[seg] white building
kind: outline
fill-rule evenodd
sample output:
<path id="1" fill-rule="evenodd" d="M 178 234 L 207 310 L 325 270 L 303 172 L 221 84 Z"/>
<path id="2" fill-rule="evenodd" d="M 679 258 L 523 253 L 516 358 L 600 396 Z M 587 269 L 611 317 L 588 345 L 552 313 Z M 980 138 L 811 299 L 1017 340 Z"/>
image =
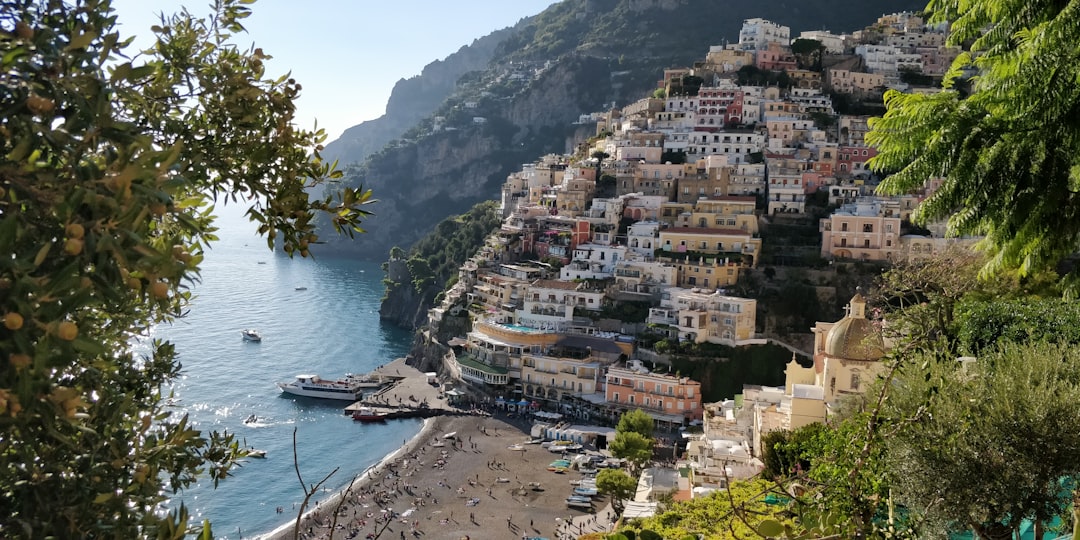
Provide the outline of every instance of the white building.
<path id="1" fill-rule="evenodd" d="M 819 30 L 815 31 L 804 31 L 799 35 L 799 39 L 807 39 L 820 41 L 828 53 L 833 54 L 841 54 L 845 51 L 847 42 L 851 39 L 851 35 L 843 34 L 839 35 L 833 34 L 830 31 Z"/>
<path id="2" fill-rule="evenodd" d="M 728 156 L 728 164 L 736 165 L 749 162 L 751 153 L 761 152 L 765 148 L 766 136 L 757 132 L 748 131 L 738 132 L 720 131 L 716 132 L 702 131 L 695 131 L 690 134 L 690 140 L 687 151 L 691 159 L 714 155 Z"/>
<path id="3" fill-rule="evenodd" d="M 562 268 L 560 272 L 560 279 L 566 281 L 586 279 L 606 279 L 612 277 L 616 263 L 626 258 L 627 247 L 616 245 L 601 245 L 590 243 L 580 245 L 574 249 L 571 262 Z"/>
<path id="4" fill-rule="evenodd" d="M 744 50 L 753 50 L 758 51 L 767 49 L 769 43 L 777 43 L 787 47 L 790 43 L 790 27 L 780 25 L 761 18 L 745 19 L 739 34 L 739 47 Z"/>

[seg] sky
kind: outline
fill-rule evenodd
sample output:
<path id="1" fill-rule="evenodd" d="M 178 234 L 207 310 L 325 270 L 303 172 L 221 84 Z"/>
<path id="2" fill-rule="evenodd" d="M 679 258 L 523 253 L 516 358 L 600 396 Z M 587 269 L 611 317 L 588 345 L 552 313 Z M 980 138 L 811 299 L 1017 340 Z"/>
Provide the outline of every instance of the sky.
<path id="1" fill-rule="evenodd" d="M 246 48 L 253 44 L 274 58 L 267 63 L 267 75 L 276 76 L 289 72 L 304 87 L 298 102 L 297 124 L 302 128 L 314 128 L 315 122 L 328 133 L 327 142 L 334 140 L 347 128 L 382 115 L 394 84 L 400 79 L 418 75 L 429 62 L 442 59 L 490 32 L 516 24 L 521 18 L 538 14 L 556 0 L 260 0 L 253 5 L 253 14 L 242 22 L 248 33 L 235 37 L 236 45 Z M 113 0 L 121 35 L 145 38 L 161 13 L 173 14 L 185 5 L 193 15 L 208 15 L 210 0 Z"/>

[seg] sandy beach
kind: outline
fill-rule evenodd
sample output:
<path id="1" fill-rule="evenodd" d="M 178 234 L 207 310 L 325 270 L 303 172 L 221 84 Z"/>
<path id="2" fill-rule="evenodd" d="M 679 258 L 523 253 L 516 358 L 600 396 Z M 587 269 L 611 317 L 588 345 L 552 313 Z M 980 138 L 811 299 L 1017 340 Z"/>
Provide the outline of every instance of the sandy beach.
<path id="1" fill-rule="evenodd" d="M 547 471 L 548 464 L 559 457 L 538 445 L 523 445 L 524 451 L 507 448 L 528 441 L 528 424 L 520 419 L 498 416 L 443 416 L 427 419 L 421 432 L 355 482 L 346 496 L 343 491 L 329 497 L 316 493 L 308 513 L 303 517 L 299 538 L 304 540 L 323 539 L 377 538 L 388 539 L 420 538 L 519 539 L 523 537 L 567 538 L 610 529 L 607 500 L 597 500 L 596 515 L 566 508 L 565 500 L 572 490 L 570 481 L 582 478 L 575 470 L 561 474 Z M 271 540 L 293 540 L 294 524 L 285 512 L 280 528 L 260 538 Z M 423 375 L 397 361 L 388 367 L 412 379 Z M 331 529 L 334 508 L 339 508 L 336 527 Z"/>

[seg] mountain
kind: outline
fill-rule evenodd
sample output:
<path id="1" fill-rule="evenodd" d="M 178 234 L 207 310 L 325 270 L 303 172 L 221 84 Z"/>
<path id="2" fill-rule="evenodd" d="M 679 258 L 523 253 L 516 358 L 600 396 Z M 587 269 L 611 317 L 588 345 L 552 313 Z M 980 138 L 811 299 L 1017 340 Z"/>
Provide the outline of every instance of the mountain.
<path id="1" fill-rule="evenodd" d="M 342 164 L 356 163 L 362 161 L 429 115 L 450 95 L 460 77 L 466 73 L 486 68 L 491 60 L 496 47 L 513 33 L 510 29 L 502 29 L 478 39 L 442 60 L 437 60 L 427 65 L 419 75 L 406 79 L 401 79 L 395 84 L 383 115 L 347 129 L 339 138 L 326 145 L 323 155 L 325 159 L 338 159 Z"/>
<path id="2" fill-rule="evenodd" d="M 428 66 L 420 76 L 397 84 L 384 117 L 355 127 L 327 147 L 327 154 L 347 164 L 346 182 L 375 190 L 374 217 L 364 224 L 368 232 L 353 241 L 332 241 L 332 249 L 382 261 L 392 246 L 410 246 L 442 219 L 465 212 L 476 202 L 496 198 L 507 175 L 544 154 L 566 152 L 575 141 L 593 134 L 593 127 L 574 124 L 581 114 L 625 104 L 651 93 L 665 68 L 687 66 L 704 57 L 710 46 L 736 41 L 743 19 L 761 17 L 792 27 L 793 36 L 806 29 L 826 28 L 844 33 L 870 25 L 882 14 L 922 8 L 925 2 L 909 0 L 735 0 L 703 2 L 692 0 L 564 0 L 508 29 L 486 36 L 441 62 Z M 485 62 L 485 66 L 460 74 L 451 87 L 449 80 L 465 69 Z M 369 153 L 387 137 L 394 139 L 374 153 Z M 393 136 L 415 117 L 420 121 Z"/>

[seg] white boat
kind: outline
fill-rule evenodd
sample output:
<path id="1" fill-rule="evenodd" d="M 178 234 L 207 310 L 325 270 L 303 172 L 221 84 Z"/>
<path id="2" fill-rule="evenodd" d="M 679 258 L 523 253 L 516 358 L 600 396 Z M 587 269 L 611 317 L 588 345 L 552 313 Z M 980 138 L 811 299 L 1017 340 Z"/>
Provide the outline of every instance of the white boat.
<path id="1" fill-rule="evenodd" d="M 249 449 L 247 455 L 248 457 L 260 459 L 266 459 L 266 451 L 259 449 Z"/>
<path id="2" fill-rule="evenodd" d="M 261 335 L 258 330 L 254 329 L 245 329 L 241 331 L 243 340 L 253 342 L 261 342 Z"/>
<path id="3" fill-rule="evenodd" d="M 300 396 L 355 401 L 359 400 L 365 388 L 370 388 L 370 384 L 362 379 L 349 376 L 343 379 L 335 380 L 326 380 L 312 374 L 296 375 L 296 380 L 288 383 L 276 383 L 282 392 Z"/>
<path id="4" fill-rule="evenodd" d="M 583 500 L 572 497 L 566 499 L 566 503 L 567 507 L 571 508 L 575 508 L 588 510 L 592 509 L 592 500 Z"/>

